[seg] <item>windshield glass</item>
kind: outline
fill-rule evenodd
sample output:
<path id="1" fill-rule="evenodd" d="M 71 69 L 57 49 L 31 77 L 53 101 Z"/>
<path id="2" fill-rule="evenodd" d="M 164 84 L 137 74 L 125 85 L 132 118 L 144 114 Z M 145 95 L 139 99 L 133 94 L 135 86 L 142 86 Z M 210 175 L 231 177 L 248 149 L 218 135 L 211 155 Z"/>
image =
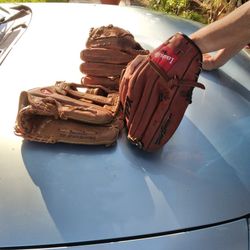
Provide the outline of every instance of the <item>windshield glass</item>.
<path id="1" fill-rule="evenodd" d="M 2 63 L 14 45 L 18 40 L 26 29 L 31 19 L 31 15 L 32 13 L 31 9 L 26 6 L 22 5 L 4 5 L 0 6 L 0 64 L 3 64 Z"/>

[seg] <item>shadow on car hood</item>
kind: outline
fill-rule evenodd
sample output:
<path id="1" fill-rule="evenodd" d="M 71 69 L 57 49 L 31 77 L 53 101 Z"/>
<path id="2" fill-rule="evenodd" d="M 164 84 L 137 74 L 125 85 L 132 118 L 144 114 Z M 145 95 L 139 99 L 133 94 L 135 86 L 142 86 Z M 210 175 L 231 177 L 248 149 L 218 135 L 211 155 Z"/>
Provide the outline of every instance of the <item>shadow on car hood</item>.
<path id="1" fill-rule="evenodd" d="M 111 23 L 130 30 L 145 48 L 152 49 L 175 32 L 180 31 L 189 34 L 199 27 L 197 24 L 177 18 L 158 14 L 142 8 L 94 5 L 90 4 L 31 4 L 33 19 L 28 30 L 1 67 L 0 81 L 4 84 L 5 91 L 1 91 L 0 102 L 2 122 L 0 124 L 1 138 L 0 165 L 1 172 L 0 183 L 0 232 L 0 247 L 64 244 L 72 242 L 88 242 L 109 239 L 147 235 L 204 226 L 244 217 L 250 212 L 250 153 L 250 114 L 249 91 L 240 82 L 249 79 L 249 72 L 245 70 L 239 82 L 222 69 L 212 72 L 203 72 L 198 79 L 206 85 L 206 91 L 196 89 L 193 96 L 193 103 L 189 107 L 178 129 L 169 142 L 159 151 L 151 154 L 140 151 L 126 140 L 126 131 L 122 132 L 117 144 L 111 147 L 59 144 L 51 145 L 24 141 L 13 134 L 13 130 L 20 91 L 39 86 L 46 86 L 56 80 L 80 81 L 81 75 L 79 71 L 80 60 L 79 55 L 85 43 L 90 28 Z M 133 19 L 131 23 L 123 21 L 129 17 Z"/>

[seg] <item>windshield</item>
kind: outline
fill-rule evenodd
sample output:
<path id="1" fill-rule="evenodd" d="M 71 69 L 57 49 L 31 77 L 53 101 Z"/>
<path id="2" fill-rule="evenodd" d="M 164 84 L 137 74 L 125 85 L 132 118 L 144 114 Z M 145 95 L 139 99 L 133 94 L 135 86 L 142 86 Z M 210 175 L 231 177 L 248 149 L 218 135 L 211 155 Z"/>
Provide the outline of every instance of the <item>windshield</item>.
<path id="1" fill-rule="evenodd" d="M 31 19 L 31 15 L 32 13 L 31 9 L 26 6 L 22 5 L 1 5 L 0 8 L 0 64 L 3 64 L 2 63 L 14 45 L 18 40 L 26 29 Z"/>

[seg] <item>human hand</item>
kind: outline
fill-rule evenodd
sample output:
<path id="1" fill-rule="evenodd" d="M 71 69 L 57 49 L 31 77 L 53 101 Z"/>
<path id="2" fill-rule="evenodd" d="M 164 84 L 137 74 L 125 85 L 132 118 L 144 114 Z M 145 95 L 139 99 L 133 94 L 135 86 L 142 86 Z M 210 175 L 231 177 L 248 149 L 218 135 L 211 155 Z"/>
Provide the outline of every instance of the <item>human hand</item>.
<path id="1" fill-rule="evenodd" d="M 209 71 L 217 68 L 216 62 L 215 58 L 211 55 L 207 53 L 203 54 L 203 56 L 202 69 L 205 70 Z"/>
<path id="2" fill-rule="evenodd" d="M 235 48 L 227 48 L 219 50 L 213 55 L 209 54 L 210 53 L 205 53 L 203 54 L 203 58 L 202 69 L 208 71 L 216 69 L 222 66 L 235 54 Z M 237 52 L 238 50 L 238 49 L 236 50 Z"/>
<path id="3" fill-rule="evenodd" d="M 227 62 L 235 55 L 245 47 L 245 44 L 243 44 L 239 43 L 230 47 L 224 48 L 219 50 L 213 55 L 206 53 L 203 54 L 203 59 L 202 68 L 205 70 L 211 70 L 216 69 L 222 66 Z"/>

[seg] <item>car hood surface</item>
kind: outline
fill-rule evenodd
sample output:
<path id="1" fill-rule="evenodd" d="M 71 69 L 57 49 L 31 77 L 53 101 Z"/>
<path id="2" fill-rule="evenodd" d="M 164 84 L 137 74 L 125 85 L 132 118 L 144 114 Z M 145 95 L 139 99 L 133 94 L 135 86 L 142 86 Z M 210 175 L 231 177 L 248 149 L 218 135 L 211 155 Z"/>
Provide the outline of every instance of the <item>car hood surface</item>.
<path id="1" fill-rule="evenodd" d="M 25 33 L 6 58 L 0 69 L 1 90 L 0 95 L 0 141 L 1 145 L 0 156 L 0 247 L 57 244 L 76 242 L 85 242 L 148 235 L 165 232 L 170 232 L 211 225 L 244 217 L 250 212 L 250 126 L 249 59 L 244 53 L 232 59 L 223 69 L 212 72 L 202 72 L 199 79 L 206 86 L 206 90 L 195 89 L 193 96 L 193 103 L 189 106 L 181 123 L 175 134 L 162 150 L 154 153 L 145 153 L 136 148 L 127 141 L 124 130 L 115 146 L 110 147 L 61 144 L 50 145 L 24 141 L 13 133 L 20 91 L 36 87 L 51 85 L 60 80 L 79 82 L 82 76 L 79 70 L 80 60 L 80 52 L 84 47 L 91 27 L 113 24 L 129 30 L 143 47 L 150 50 L 156 47 L 174 33 L 180 31 L 188 35 L 199 27 L 196 23 L 162 15 L 141 8 L 86 4 L 30 4 L 33 14 L 32 20 Z"/>

